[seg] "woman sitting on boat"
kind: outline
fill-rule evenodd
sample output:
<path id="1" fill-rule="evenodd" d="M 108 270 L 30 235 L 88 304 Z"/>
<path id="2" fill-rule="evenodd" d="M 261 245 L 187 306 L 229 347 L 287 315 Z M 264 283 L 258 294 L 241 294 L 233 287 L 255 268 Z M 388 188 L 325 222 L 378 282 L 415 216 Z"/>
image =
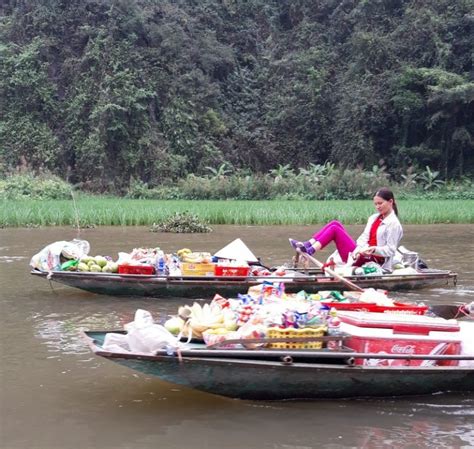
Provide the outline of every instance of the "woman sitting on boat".
<path id="1" fill-rule="evenodd" d="M 330 242 L 334 242 L 338 252 L 343 262 L 347 264 L 350 254 L 353 261 L 352 266 L 359 267 L 369 262 L 374 262 L 382 266 L 384 270 L 391 271 L 394 263 L 394 257 L 403 234 L 403 230 L 398 218 L 398 211 L 393 192 L 387 188 L 380 188 L 374 195 L 373 200 L 377 213 L 370 216 L 363 232 L 355 242 L 339 221 L 332 221 L 314 234 L 310 240 L 302 242 L 289 238 L 292 247 L 310 255 L 326 247 Z"/>

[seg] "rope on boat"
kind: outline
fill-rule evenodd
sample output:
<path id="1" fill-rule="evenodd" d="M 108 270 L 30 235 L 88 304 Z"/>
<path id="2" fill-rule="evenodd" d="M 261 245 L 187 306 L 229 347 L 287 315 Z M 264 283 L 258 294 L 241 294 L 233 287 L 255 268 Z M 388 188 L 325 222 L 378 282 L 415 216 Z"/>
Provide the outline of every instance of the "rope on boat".
<path id="1" fill-rule="evenodd" d="M 454 319 L 458 318 L 459 316 L 463 316 L 468 318 L 472 320 L 474 320 L 474 316 L 472 312 L 471 313 L 471 308 L 472 308 L 474 313 L 474 302 L 470 304 L 464 304 L 460 305 L 454 317 Z"/>
<path id="2" fill-rule="evenodd" d="M 51 280 L 53 273 L 51 270 L 47 275 L 46 278 L 48 281 L 52 292 L 57 296 L 59 296 L 59 295 L 55 290 L 53 284 Z"/>

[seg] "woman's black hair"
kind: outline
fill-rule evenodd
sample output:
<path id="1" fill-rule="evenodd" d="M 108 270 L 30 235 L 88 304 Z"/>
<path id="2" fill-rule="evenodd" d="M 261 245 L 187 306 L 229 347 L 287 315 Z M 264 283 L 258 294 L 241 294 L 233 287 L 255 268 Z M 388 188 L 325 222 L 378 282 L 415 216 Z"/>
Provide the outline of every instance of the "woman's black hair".
<path id="1" fill-rule="evenodd" d="M 397 206 L 393 192 L 389 189 L 385 187 L 383 187 L 378 190 L 377 191 L 374 196 L 377 196 L 387 201 L 392 200 L 393 208 L 395 212 L 395 213 L 398 217 L 398 210 Z"/>

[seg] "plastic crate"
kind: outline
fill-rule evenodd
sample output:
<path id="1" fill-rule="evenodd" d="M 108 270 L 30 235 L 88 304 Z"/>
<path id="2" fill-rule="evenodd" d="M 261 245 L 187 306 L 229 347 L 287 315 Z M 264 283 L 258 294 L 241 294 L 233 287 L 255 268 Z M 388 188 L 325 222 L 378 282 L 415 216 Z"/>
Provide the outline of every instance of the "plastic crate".
<path id="1" fill-rule="evenodd" d="M 155 274 L 155 268 L 151 265 L 146 265 L 142 264 L 144 265 L 119 265 L 118 268 L 118 273 L 121 274 L 147 275 L 151 275 Z"/>
<path id="2" fill-rule="evenodd" d="M 356 303 L 331 302 L 321 301 L 324 305 L 331 308 L 333 307 L 337 310 L 348 311 L 360 311 L 380 313 L 391 313 L 413 315 L 424 315 L 428 309 L 428 306 L 420 306 L 394 302 L 394 306 L 381 306 L 374 303 L 354 302 Z"/>
<path id="3" fill-rule="evenodd" d="M 214 272 L 215 264 L 211 263 L 191 263 L 181 262 L 181 271 L 182 275 L 187 276 L 214 276 Z"/>
<path id="4" fill-rule="evenodd" d="M 250 267 L 228 266 L 216 265 L 215 268 L 215 275 L 218 276 L 237 276 L 237 277 L 241 276 L 245 277 L 249 276 L 250 272 Z"/>
<path id="5" fill-rule="evenodd" d="M 289 328 L 285 329 L 275 328 L 268 328 L 266 334 L 267 338 L 288 338 L 288 342 L 282 342 L 268 343 L 266 347 L 276 349 L 321 349 L 323 346 L 323 341 L 307 341 L 303 342 L 291 341 L 291 338 L 312 337 L 323 337 L 327 330 L 327 326 L 321 326 L 317 328 L 307 328 L 293 329 Z"/>

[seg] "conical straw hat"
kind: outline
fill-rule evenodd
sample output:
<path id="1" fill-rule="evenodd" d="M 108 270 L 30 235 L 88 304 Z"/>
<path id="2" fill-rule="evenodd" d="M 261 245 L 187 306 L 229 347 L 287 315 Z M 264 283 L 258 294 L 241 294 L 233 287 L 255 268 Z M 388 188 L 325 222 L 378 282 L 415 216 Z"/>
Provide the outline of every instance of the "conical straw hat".
<path id="1" fill-rule="evenodd" d="M 239 238 L 233 241 L 218 251 L 213 255 L 216 257 L 230 259 L 241 260 L 249 262 L 258 262 L 258 260 L 254 254 L 250 250 L 242 240 Z"/>

